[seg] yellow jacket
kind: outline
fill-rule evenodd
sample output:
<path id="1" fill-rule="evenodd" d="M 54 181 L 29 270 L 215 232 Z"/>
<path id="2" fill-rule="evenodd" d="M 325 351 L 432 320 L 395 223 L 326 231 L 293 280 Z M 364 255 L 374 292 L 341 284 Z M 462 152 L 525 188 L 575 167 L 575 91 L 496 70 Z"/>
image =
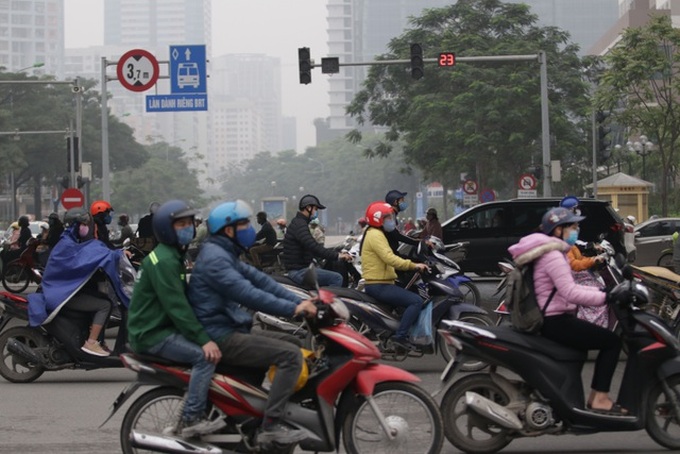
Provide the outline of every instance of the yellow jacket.
<path id="1" fill-rule="evenodd" d="M 409 260 L 404 259 L 394 254 L 383 231 L 380 229 L 370 227 L 365 230 L 361 252 L 362 266 L 362 276 L 365 280 L 367 284 L 393 284 L 397 277 L 395 269 L 402 270 L 412 270 L 416 269 L 416 264 Z"/>

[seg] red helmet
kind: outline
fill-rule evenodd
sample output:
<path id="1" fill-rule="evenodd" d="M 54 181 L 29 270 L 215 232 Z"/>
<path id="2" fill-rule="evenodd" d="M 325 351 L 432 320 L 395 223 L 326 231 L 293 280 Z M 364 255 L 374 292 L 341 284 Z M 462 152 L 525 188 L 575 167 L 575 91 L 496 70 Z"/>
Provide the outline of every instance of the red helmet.
<path id="1" fill-rule="evenodd" d="M 92 203 L 90 208 L 90 212 L 92 216 L 94 216 L 100 213 L 104 213 L 108 211 L 113 211 L 112 206 L 107 201 L 103 200 L 97 200 Z"/>
<path id="2" fill-rule="evenodd" d="M 392 206 L 387 203 L 383 201 L 377 201 L 370 204 L 367 208 L 365 216 L 366 221 L 369 226 L 376 227 L 381 227 L 383 224 L 384 218 L 389 215 L 390 216 L 394 214 Z"/>

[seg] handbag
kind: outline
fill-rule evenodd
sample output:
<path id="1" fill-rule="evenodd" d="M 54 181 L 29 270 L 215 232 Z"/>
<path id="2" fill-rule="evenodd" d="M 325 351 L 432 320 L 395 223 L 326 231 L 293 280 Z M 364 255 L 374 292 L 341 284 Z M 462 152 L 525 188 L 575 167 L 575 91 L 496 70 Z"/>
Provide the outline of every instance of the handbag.
<path id="1" fill-rule="evenodd" d="M 429 345 L 433 343 L 432 324 L 432 318 L 433 304 L 430 299 L 421 309 L 421 311 L 417 320 L 412 326 L 409 332 L 409 341 L 415 345 Z"/>

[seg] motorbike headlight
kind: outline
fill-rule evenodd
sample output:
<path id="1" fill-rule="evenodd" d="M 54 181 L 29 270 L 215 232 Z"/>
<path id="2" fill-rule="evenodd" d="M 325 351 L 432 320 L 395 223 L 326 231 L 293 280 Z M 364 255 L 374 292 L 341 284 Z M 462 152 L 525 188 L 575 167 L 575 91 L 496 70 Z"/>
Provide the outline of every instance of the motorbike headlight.
<path id="1" fill-rule="evenodd" d="M 338 298 L 334 298 L 331 304 L 330 304 L 332 309 L 336 316 L 338 318 L 346 322 L 350 319 L 350 314 L 349 310 L 345 304 Z"/>

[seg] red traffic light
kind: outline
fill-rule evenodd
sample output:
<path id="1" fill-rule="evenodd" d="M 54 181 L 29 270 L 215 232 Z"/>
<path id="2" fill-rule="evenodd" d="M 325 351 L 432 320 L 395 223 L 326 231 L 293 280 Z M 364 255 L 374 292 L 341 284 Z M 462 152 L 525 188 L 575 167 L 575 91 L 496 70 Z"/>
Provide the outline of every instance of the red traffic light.
<path id="1" fill-rule="evenodd" d="M 451 52 L 441 52 L 443 53 L 439 53 L 438 64 L 441 67 L 450 67 L 455 66 L 456 62 L 456 60 L 455 53 Z"/>

